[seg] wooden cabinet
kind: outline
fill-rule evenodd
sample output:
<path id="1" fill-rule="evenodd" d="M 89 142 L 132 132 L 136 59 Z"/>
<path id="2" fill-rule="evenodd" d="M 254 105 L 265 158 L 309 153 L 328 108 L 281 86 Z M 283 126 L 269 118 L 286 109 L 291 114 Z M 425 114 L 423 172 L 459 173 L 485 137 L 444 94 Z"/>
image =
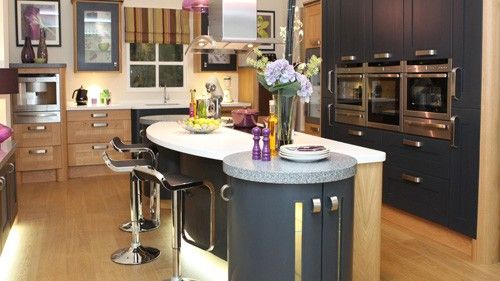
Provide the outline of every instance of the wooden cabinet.
<path id="1" fill-rule="evenodd" d="M 67 133 L 68 149 L 68 157 L 69 175 L 71 178 L 101 175 L 105 175 L 111 173 L 109 169 L 105 167 L 102 158 L 102 153 L 106 150 L 112 159 L 121 160 L 130 158 L 130 155 L 116 152 L 109 144 L 114 137 L 118 137 L 128 144 L 131 140 L 131 110 L 77 110 L 75 111 L 68 111 Z"/>
<path id="2" fill-rule="evenodd" d="M 303 21 L 304 41 L 304 45 L 305 49 L 313 48 L 317 48 L 321 47 L 321 35 L 322 31 L 321 16 L 321 1 L 316 1 L 310 3 L 304 4 Z"/>
<path id="3" fill-rule="evenodd" d="M 365 36 L 365 9 L 364 0 L 337 0 L 337 12 L 336 14 L 337 20 L 336 20 L 338 35 L 333 39 L 338 41 L 337 43 L 339 47 L 339 56 L 336 60 L 337 63 L 361 63 L 365 62 L 364 50 Z"/>
<path id="4" fill-rule="evenodd" d="M 406 60 L 418 60 L 442 58 L 450 58 L 452 54 L 452 28 L 453 0 L 405 0 L 405 10 L 404 15 Z"/>
<path id="5" fill-rule="evenodd" d="M 14 137 L 16 141 L 18 147 L 27 147 L 46 146 L 61 145 L 61 123 L 40 123 L 38 124 L 16 124 L 13 126 L 14 132 Z"/>
<path id="6" fill-rule="evenodd" d="M 17 199 L 17 189 L 16 185 L 15 160 L 14 156 L 11 156 L 3 167 L 0 167 L 0 253 L 1 253 L 9 232 L 12 226 L 17 215 L 18 208 Z"/>
<path id="7" fill-rule="evenodd" d="M 16 155 L 16 159 L 19 166 L 18 171 L 22 172 L 27 171 L 52 170 L 62 168 L 62 155 L 61 146 L 38 146 L 40 147 L 24 148 L 18 148 Z"/>
<path id="8" fill-rule="evenodd" d="M 367 10 L 366 19 L 366 24 L 367 28 L 366 33 L 366 58 L 368 62 L 398 61 L 403 59 L 404 55 L 404 22 L 403 18 L 404 6 L 404 0 L 366 0 Z"/>

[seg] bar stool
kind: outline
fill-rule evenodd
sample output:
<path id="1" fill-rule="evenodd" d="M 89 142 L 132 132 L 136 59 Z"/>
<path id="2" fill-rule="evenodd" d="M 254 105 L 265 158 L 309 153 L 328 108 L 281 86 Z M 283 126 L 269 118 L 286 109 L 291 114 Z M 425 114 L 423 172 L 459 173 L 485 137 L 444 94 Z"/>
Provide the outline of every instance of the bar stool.
<path id="1" fill-rule="evenodd" d="M 160 250 L 155 248 L 142 246 L 140 242 L 140 223 L 139 225 L 140 201 L 139 182 L 133 175 L 133 171 L 134 167 L 147 167 L 151 165 L 152 161 L 145 159 L 135 159 L 118 161 L 110 159 L 106 152 L 103 152 L 102 157 L 106 165 L 113 171 L 121 173 L 130 173 L 130 198 L 131 220 L 131 225 L 132 239 L 130 247 L 121 249 L 112 254 L 111 258 L 113 262 L 126 265 L 135 265 L 144 264 L 154 260 L 160 255 Z"/>
<path id="2" fill-rule="evenodd" d="M 140 232 L 145 232 L 157 229 L 160 225 L 160 189 L 159 185 L 150 182 L 150 209 L 151 219 L 145 219 L 143 215 L 142 206 L 142 196 L 141 191 L 145 186 L 141 183 L 138 189 L 139 191 L 139 216 Z M 110 142 L 111 146 L 117 151 L 123 153 L 132 153 L 136 155 L 136 159 L 142 156 L 151 161 L 151 165 L 156 168 L 157 166 L 157 155 L 151 148 L 143 144 L 124 144 L 119 137 L 115 137 Z M 131 232 L 131 222 L 126 222 L 120 226 L 121 231 Z"/>
<path id="3" fill-rule="evenodd" d="M 167 189 L 172 191 L 172 233 L 173 237 L 172 242 L 173 255 L 172 268 L 173 275 L 170 280 L 173 281 L 189 281 L 194 279 L 186 278 L 181 276 L 180 256 L 181 242 L 181 237 L 182 231 L 181 227 L 182 211 L 181 193 L 182 191 L 193 187 L 202 185 L 203 182 L 194 178 L 183 175 L 164 175 L 151 167 L 143 166 L 136 166 L 133 171 L 134 177 L 141 181 L 147 181 L 154 182 Z"/>

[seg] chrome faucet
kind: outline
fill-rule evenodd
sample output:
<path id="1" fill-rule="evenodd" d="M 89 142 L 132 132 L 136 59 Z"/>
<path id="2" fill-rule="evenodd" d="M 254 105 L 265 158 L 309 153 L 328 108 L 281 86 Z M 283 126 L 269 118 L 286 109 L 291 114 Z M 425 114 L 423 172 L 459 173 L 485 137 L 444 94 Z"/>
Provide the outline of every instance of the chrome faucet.
<path id="1" fill-rule="evenodd" d="M 167 104 L 170 99 L 170 95 L 171 94 L 167 93 L 167 88 L 166 84 L 164 85 L 163 86 L 163 100 L 164 104 Z"/>

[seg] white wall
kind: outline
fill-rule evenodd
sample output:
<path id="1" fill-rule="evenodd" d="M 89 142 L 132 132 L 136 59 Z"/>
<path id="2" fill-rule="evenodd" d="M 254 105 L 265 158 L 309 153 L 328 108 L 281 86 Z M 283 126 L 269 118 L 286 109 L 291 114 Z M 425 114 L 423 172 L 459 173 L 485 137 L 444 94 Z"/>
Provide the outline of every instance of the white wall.
<path id="1" fill-rule="evenodd" d="M 125 43 L 123 43 L 122 60 L 122 73 L 107 73 L 103 72 L 87 73 L 73 73 L 73 13 L 71 1 L 65 0 L 61 2 L 62 47 L 48 47 L 49 63 L 67 63 L 67 85 L 66 87 L 67 99 L 70 100 L 70 96 L 74 89 L 79 88 L 81 84 L 88 89 L 94 86 L 101 88 L 109 88 L 112 94 L 114 102 L 121 101 L 130 101 L 155 100 L 160 101 L 162 97 L 161 91 L 144 93 L 145 92 L 135 92 L 127 90 L 127 67 L 125 59 L 126 51 Z M 276 31 L 279 32 L 279 26 L 285 24 L 287 1 L 283 0 L 267 1 L 269 0 L 260 0 L 258 3 L 258 8 L 264 10 L 274 10 L 276 13 Z M 124 6 L 147 7 L 180 9 L 182 4 L 182 0 L 125 0 Z M 196 88 L 198 92 L 204 90 L 204 83 L 207 78 L 214 75 L 214 73 L 194 74 L 192 67 L 192 54 L 185 58 L 189 60 L 188 75 L 186 83 L 188 88 Z M 9 20 L 10 62 L 20 62 L 20 55 L 22 47 L 17 47 L 15 40 L 15 20 L 13 16 Z M 222 77 L 229 74 L 232 79 L 232 92 L 235 99 L 237 98 L 238 82 L 237 73 L 220 73 L 216 76 L 222 81 Z M 170 94 L 173 99 L 188 99 L 189 90 Z M 9 8 L 10 14 L 14 15 L 14 8 L 12 4 Z M 11 0 L 1 0 L 5 2 Z"/>
<path id="2" fill-rule="evenodd" d="M 0 7 L 0 16 L 1 14 L 0 23 L 0 68 L 8 67 L 9 61 L 9 38 L 8 34 L 9 20 L 9 13 L 8 15 L 9 7 L 9 0 L 2 0 Z M 10 119 L 10 99 L 8 95 L 0 95 L 0 123 L 5 124 L 9 126 L 11 122 Z"/>

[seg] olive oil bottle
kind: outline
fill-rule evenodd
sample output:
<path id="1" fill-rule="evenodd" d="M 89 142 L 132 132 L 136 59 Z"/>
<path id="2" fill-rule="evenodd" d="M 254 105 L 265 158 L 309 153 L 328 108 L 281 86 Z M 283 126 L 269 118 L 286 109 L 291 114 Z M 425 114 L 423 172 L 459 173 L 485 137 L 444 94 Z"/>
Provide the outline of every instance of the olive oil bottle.
<path id="1" fill-rule="evenodd" d="M 276 114 L 275 111 L 276 108 L 274 100 L 270 100 L 269 103 L 269 109 L 270 115 L 268 121 L 268 126 L 270 130 L 270 140 L 269 144 L 270 144 L 271 155 L 273 156 L 277 156 L 278 154 L 278 134 L 277 129 L 278 119 Z"/>

